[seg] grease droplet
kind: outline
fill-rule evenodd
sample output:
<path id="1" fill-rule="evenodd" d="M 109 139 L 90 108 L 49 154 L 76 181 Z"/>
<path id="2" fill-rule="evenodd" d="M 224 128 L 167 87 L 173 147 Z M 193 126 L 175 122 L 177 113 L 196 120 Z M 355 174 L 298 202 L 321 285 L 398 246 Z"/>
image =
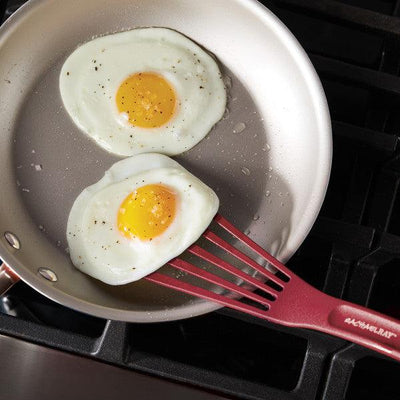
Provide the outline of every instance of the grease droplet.
<path id="1" fill-rule="evenodd" d="M 242 122 L 240 122 L 236 124 L 233 129 L 233 133 L 238 134 L 244 131 L 246 127 L 246 125 Z"/>
<path id="2" fill-rule="evenodd" d="M 230 114 L 230 112 L 229 108 L 226 108 L 224 113 L 223 116 L 223 120 L 229 119 L 228 118 Z"/>
<path id="3" fill-rule="evenodd" d="M 270 151 L 271 148 L 269 144 L 266 144 L 262 149 L 264 152 L 269 151 Z"/>
<path id="4" fill-rule="evenodd" d="M 244 175 L 249 176 L 251 172 L 250 171 L 247 167 L 243 167 L 242 166 L 241 171 Z"/>

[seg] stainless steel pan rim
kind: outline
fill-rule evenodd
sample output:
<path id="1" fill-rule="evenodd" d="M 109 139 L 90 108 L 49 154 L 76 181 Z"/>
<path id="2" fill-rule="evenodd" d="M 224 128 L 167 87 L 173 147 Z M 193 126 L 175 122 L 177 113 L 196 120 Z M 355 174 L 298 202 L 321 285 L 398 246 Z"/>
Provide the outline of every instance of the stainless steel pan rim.
<path id="1" fill-rule="evenodd" d="M 237 4 L 254 15 L 259 20 L 272 29 L 291 55 L 294 62 L 306 81 L 319 128 L 318 145 L 318 157 L 316 164 L 318 169 L 314 183 L 310 191 L 310 201 L 303 224 L 298 226 L 291 234 L 291 246 L 280 249 L 278 256 L 284 263 L 288 260 L 304 240 L 316 219 L 325 195 L 329 179 L 332 155 L 332 138 L 329 112 L 324 92 L 319 79 L 308 57 L 295 38 L 277 17 L 255 0 L 233 0 Z M 175 308 L 172 313 L 167 307 L 164 311 L 137 312 L 127 309 L 118 309 L 106 307 L 74 297 L 58 289 L 56 284 L 45 282 L 41 276 L 32 274 L 23 268 L 19 269 L 15 268 L 19 276 L 28 284 L 47 297 L 61 304 L 76 310 L 103 318 L 133 322 L 155 322 L 182 319 L 203 314 L 220 308 L 219 305 L 208 302 L 195 303 Z M 30 0 L 5 22 L 0 31 L 0 48 L 9 36 L 13 34 L 14 28 L 31 12 L 46 4 L 49 0 Z M 9 252 L 6 243 L 0 242 L 1 258 L 10 266 L 19 266 L 18 252 Z"/>

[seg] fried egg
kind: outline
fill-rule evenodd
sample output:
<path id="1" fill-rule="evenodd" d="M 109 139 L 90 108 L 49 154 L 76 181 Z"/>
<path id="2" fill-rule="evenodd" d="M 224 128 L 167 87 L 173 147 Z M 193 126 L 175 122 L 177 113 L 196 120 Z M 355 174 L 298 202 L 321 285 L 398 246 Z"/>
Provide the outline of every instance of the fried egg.
<path id="1" fill-rule="evenodd" d="M 157 152 L 169 155 L 176 155 L 189 149 L 202 140 L 223 115 L 226 107 L 226 93 L 219 68 L 213 57 L 184 35 L 170 29 L 162 28 L 141 28 L 97 38 L 78 47 L 67 59 L 62 68 L 59 81 L 61 96 L 65 108 L 77 126 L 109 152 L 124 156 L 129 156 L 146 152 Z"/>
<path id="2" fill-rule="evenodd" d="M 83 272 L 110 285 L 120 285 L 135 281 L 158 269 L 171 259 L 179 255 L 198 239 L 211 222 L 219 207 L 219 200 L 214 191 L 186 170 L 175 161 L 164 155 L 148 153 L 134 156 L 115 163 L 98 182 L 82 191 L 75 201 L 70 212 L 67 225 L 67 237 L 71 259 L 74 265 Z"/>

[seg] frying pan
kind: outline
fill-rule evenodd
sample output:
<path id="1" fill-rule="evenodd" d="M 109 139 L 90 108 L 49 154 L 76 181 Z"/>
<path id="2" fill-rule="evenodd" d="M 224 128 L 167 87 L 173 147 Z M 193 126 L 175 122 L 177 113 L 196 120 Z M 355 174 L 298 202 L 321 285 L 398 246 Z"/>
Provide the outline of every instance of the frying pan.
<path id="1" fill-rule="evenodd" d="M 30 0 L 0 28 L 0 185 L 2 192 L 0 204 L 0 256 L 25 283 L 49 298 L 71 308 L 103 318 L 139 322 L 174 320 L 202 314 L 217 309 L 219 305 L 193 298 L 141 281 L 118 287 L 108 286 L 85 275 L 73 267 L 68 256 L 65 232 L 68 214 L 74 200 L 83 188 L 96 182 L 113 163 L 121 159 L 102 150 L 73 124 L 63 107 L 58 88 L 58 74 L 65 59 L 77 46 L 96 36 L 138 27 L 161 26 L 178 30 L 217 56 L 229 91 L 228 111 L 204 141 L 175 159 L 216 191 L 221 201 L 220 212 L 261 245 L 285 262 L 301 244 L 316 218 L 324 197 L 329 177 L 332 145 L 329 113 L 321 84 L 306 54 L 286 27 L 269 11 L 254 0 L 116 0 Z"/>

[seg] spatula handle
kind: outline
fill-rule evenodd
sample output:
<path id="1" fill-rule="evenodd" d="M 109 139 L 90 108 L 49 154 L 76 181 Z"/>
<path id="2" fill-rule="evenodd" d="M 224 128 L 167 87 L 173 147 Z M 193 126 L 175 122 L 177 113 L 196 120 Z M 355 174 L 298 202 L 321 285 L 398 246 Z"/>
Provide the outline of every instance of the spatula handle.
<path id="1" fill-rule="evenodd" d="M 347 302 L 336 299 L 337 304 L 328 315 L 327 324 L 322 330 L 326 332 L 361 345 L 381 353 L 394 359 L 400 361 L 400 321 L 394 319 L 366 308 Z"/>

